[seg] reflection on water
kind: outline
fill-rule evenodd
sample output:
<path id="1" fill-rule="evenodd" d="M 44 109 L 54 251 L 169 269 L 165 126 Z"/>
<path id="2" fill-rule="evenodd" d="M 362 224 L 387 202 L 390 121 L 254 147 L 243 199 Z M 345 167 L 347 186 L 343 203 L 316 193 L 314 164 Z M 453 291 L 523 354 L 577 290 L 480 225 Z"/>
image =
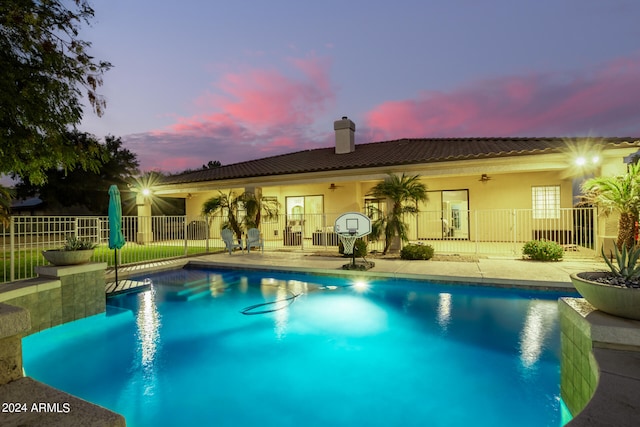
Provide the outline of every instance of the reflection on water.
<path id="1" fill-rule="evenodd" d="M 282 309 L 275 312 L 275 317 L 274 321 L 275 323 L 274 330 L 276 334 L 277 339 L 280 340 L 285 336 L 286 329 L 289 316 L 289 310 L 288 306 Z M 277 286 L 276 297 L 279 300 L 287 298 L 288 292 L 286 286 Z"/>
<path id="2" fill-rule="evenodd" d="M 247 293 L 249 288 L 249 280 L 247 276 L 241 276 L 237 284 L 237 286 L 238 290 L 242 293 Z"/>
<path id="3" fill-rule="evenodd" d="M 402 308 L 405 313 L 409 312 L 411 309 L 415 301 L 418 300 L 418 294 L 415 292 L 407 292 L 406 297 L 403 301 Z"/>
<path id="4" fill-rule="evenodd" d="M 142 367 L 143 387 L 143 395 L 153 395 L 156 384 L 156 356 L 158 349 L 160 334 L 159 330 L 160 324 L 160 319 L 155 300 L 155 291 L 152 287 L 151 290 L 140 294 L 140 304 L 138 312 L 136 316 L 137 334 L 137 341 L 141 358 L 140 362 Z"/>
<path id="5" fill-rule="evenodd" d="M 272 278 L 263 278 L 260 283 L 261 292 L 266 301 L 265 305 L 272 307 L 267 312 L 274 312 L 274 329 L 277 339 L 280 340 L 285 336 L 289 317 L 289 305 L 295 301 L 296 297 L 307 293 L 309 289 L 309 285 L 307 282 L 295 280 L 279 280 Z"/>
<path id="6" fill-rule="evenodd" d="M 228 286 L 225 282 L 224 278 L 222 274 L 211 274 L 209 277 L 209 288 L 211 296 L 215 298 L 223 295 L 225 292 Z"/>
<path id="7" fill-rule="evenodd" d="M 557 304 L 555 301 L 535 300 L 531 300 L 528 307 L 524 325 L 521 331 L 520 338 L 520 359 L 524 368 L 529 369 L 535 365 L 543 351 L 545 346 L 545 341 L 553 329 L 557 315 Z"/>
<path id="8" fill-rule="evenodd" d="M 437 319 L 438 323 L 445 333 L 446 331 L 451 319 L 451 303 L 452 305 L 451 297 L 452 297 L 450 293 L 440 293 L 438 299 L 438 304 Z"/>

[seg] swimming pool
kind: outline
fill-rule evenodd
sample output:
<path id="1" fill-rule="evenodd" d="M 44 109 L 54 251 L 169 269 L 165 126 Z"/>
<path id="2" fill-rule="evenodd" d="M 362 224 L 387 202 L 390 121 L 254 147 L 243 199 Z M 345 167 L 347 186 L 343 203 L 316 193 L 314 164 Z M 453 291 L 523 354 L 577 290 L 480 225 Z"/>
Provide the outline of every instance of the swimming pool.
<path id="1" fill-rule="evenodd" d="M 369 281 L 279 272 L 202 269 L 186 269 L 143 276 L 154 283 L 149 291 L 109 298 L 107 313 L 60 326 L 26 337 L 23 341 L 24 365 L 29 376 L 125 415 L 128 426 L 214 425 L 219 426 L 514 426 L 559 426 L 564 423 L 559 392 L 559 328 L 555 293 L 514 291 L 504 289 L 381 279 Z"/>

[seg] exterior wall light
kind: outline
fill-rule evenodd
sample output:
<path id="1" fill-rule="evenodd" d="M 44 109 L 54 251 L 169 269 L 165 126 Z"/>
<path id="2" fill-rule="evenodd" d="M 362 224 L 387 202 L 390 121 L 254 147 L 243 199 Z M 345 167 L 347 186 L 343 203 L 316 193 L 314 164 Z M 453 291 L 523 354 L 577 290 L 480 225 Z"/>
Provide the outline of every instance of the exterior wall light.
<path id="1" fill-rule="evenodd" d="M 600 157 L 596 155 L 592 157 L 590 162 L 588 162 L 586 158 L 582 156 L 577 157 L 575 160 L 575 164 L 578 166 L 584 166 L 588 164 L 586 163 L 590 163 L 592 165 L 597 165 L 600 161 Z"/>

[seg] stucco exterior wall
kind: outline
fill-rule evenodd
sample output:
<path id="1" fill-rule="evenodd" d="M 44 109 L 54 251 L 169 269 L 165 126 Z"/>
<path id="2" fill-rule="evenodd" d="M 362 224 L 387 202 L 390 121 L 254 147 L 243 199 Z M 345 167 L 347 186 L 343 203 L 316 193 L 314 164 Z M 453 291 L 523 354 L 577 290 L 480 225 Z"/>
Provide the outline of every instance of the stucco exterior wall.
<path id="1" fill-rule="evenodd" d="M 488 182 L 480 182 L 478 177 L 463 176 L 459 177 L 423 177 L 422 180 L 430 191 L 455 190 L 469 190 L 469 209 L 531 209 L 531 186 L 561 185 L 561 207 L 568 208 L 573 206 L 572 182 L 571 178 L 564 178 L 557 172 L 531 172 L 527 173 L 492 175 Z M 339 182 L 335 190 L 329 190 L 329 182 L 303 184 L 283 186 L 261 187 L 263 197 L 276 197 L 283 208 L 287 197 L 324 195 L 324 213 L 337 213 L 362 210 L 365 196 L 376 183 L 370 181 L 364 182 L 352 181 L 350 182 Z M 200 216 L 202 205 L 209 198 L 218 195 L 218 190 L 195 194 L 186 201 L 186 213 L 189 218 Z M 237 195 L 241 193 L 243 189 L 234 189 Z M 434 209 L 438 209 L 437 202 L 434 202 Z M 426 203 L 426 208 L 430 209 L 430 203 Z"/>
<path id="2" fill-rule="evenodd" d="M 560 186 L 560 208 L 573 208 L 575 201 L 574 195 L 581 174 L 608 175 L 623 173 L 626 167 L 623 161 L 626 149 L 604 155 L 599 170 L 586 171 L 575 168 L 566 156 L 556 154 L 507 158 L 460 160 L 402 167 L 395 167 L 394 172 L 420 176 L 430 192 L 431 200 L 420 207 L 421 211 L 433 211 L 430 219 L 420 225 L 416 219 L 415 229 L 411 229 L 411 239 L 425 238 L 417 228 L 437 230 L 442 221 L 438 213 L 443 209 L 438 198 L 438 191 L 468 190 L 468 209 L 475 213 L 465 217 L 464 228 L 470 230 L 478 229 L 489 230 L 485 225 L 499 222 L 514 221 L 514 226 L 508 228 L 508 235 L 498 236 L 489 231 L 487 235 L 477 235 L 470 232 L 453 237 L 480 241 L 525 240 L 536 238 L 538 229 L 555 230 L 569 241 L 573 220 L 570 213 L 551 224 L 547 220 L 534 220 L 529 212 L 521 218 L 516 218 L 516 210 L 530 210 L 532 206 L 532 186 Z M 256 188 L 261 190 L 263 197 L 275 197 L 280 204 L 280 213 L 286 214 L 286 197 L 323 196 L 322 211 L 325 215 L 321 218 L 305 218 L 305 235 L 322 230 L 332 225 L 337 215 L 349 211 L 363 211 L 366 196 L 374 185 L 384 179 L 389 171 L 378 168 L 373 168 L 269 177 L 262 179 L 248 179 L 245 187 L 239 187 L 236 181 L 232 190 L 237 194 Z M 202 205 L 206 200 L 219 194 L 219 190 L 206 190 L 207 185 L 199 185 L 196 191 L 190 191 L 186 203 L 186 212 L 189 220 L 200 217 Z M 617 230 L 617 217 L 602 218 L 598 219 L 598 242 L 614 241 Z M 284 216 L 281 224 L 273 224 L 266 238 L 279 239 L 287 226 Z M 219 228 L 221 224 L 212 224 L 212 237 L 217 237 L 214 228 Z M 486 173 L 490 180 L 483 181 L 479 178 Z M 213 187 L 222 183 L 210 183 Z M 335 188 L 330 188 L 331 183 L 335 183 Z"/>

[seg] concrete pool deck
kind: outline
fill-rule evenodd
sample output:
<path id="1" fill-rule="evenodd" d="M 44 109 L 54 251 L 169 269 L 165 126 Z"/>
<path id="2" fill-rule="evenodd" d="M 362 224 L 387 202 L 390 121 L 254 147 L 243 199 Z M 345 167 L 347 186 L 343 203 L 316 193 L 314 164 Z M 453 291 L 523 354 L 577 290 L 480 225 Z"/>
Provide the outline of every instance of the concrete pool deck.
<path id="1" fill-rule="evenodd" d="M 368 273 L 387 276 L 412 277 L 439 281 L 499 285 L 510 287 L 519 287 L 573 289 L 569 274 L 585 271 L 607 270 L 606 263 L 592 259 L 568 259 L 558 262 L 542 262 L 510 258 L 476 258 L 472 260 L 460 260 L 452 256 L 450 260 L 409 261 L 396 258 L 366 258 L 376 264 Z M 349 263 L 350 259 L 337 256 L 320 255 L 301 251 L 282 252 L 246 253 L 235 252 L 231 255 L 227 252 L 194 257 L 181 260 L 152 263 L 141 266 L 119 268 L 119 278 L 123 279 L 142 272 L 172 268 L 185 264 L 202 262 L 226 266 L 277 269 L 286 269 L 294 271 L 321 271 L 344 272 L 342 265 Z M 107 274 L 107 282 L 114 280 L 113 270 Z M 350 274 L 358 274 L 353 270 Z"/>

